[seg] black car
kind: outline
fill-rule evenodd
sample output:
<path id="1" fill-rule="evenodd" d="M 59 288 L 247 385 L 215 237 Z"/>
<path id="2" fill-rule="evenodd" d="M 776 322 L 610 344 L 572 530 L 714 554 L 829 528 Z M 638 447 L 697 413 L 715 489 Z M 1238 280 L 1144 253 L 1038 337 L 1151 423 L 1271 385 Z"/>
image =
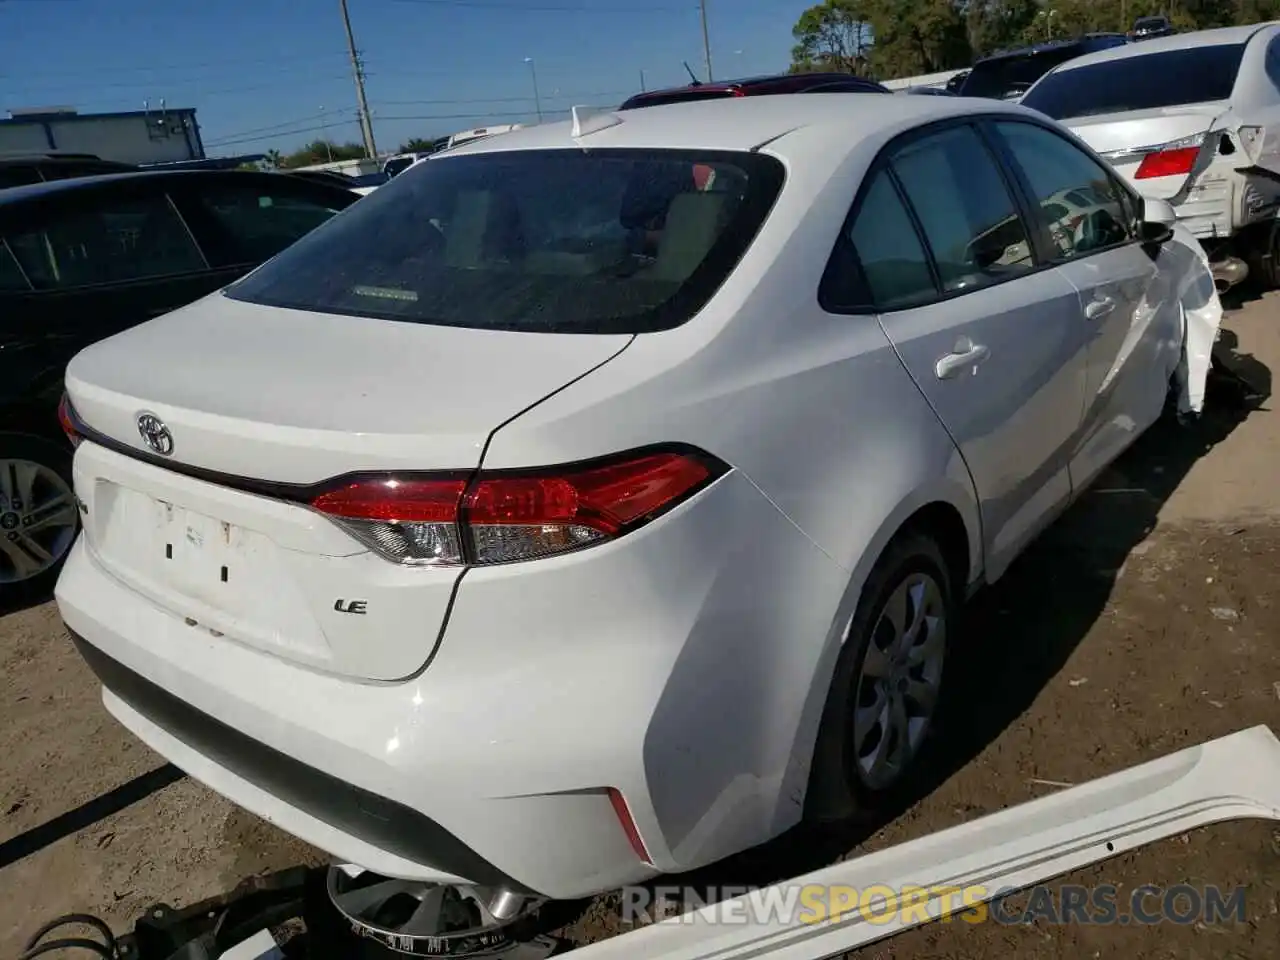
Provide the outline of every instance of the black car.
<path id="1" fill-rule="evenodd" d="M 620 105 L 619 111 L 688 101 L 778 94 L 828 92 L 850 92 L 891 93 L 889 89 L 876 81 L 845 73 L 815 73 L 762 76 L 731 81 L 709 83 L 697 82 L 685 86 L 644 92 L 634 95 Z"/>
<path id="2" fill-rule="evenodd" d="M 1174 35 L 1176 31 L 1167 17 L 1157 15 L 1140 17 L 1135 20 L 1130 36 L 1135 41 L 1144 40 Z"/>
<path id="3" fill-rule="evenodd" d="M 135 165 L 103 159 L 93 154 L 59 153 L 61 154 L 0 155 L 0 189 L 64 179 L 134 171 L 139 170 Z"/>
<path id="4" fill-rule="evenodd" d="M 1019 97 L 1047 72 L 1060 64 L 1085 54 L 1126 44 L 1130 40 L 1122 33 L 1098 33 L 997 53 L 976 62 L 957 91 L 960 96 L 999 99 L 1014 99 Z"/>
<path id="5" fill-rule="evenodd" d="M 222 288 L 361 198 L 352 191 L 300 178 L 247 171 L 179 171 L 121 174 L 52 181 L 0 191 L 0 608 L 47 595 L 77 528 L 78 515 L 71 487 L 71 450 L 59 426 L 58 407 L 66 364 L 83 347 Z"/>

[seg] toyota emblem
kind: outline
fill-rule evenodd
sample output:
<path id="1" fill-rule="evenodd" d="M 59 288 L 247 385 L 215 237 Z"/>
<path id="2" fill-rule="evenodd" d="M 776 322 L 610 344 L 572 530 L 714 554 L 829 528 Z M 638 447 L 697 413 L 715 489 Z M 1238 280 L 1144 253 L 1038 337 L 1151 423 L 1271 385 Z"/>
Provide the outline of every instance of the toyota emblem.
<path id="1" fill-rule="evenodd" d="M 168 456 L 172 454 L 174 447 L 173 437 L 167 426 L 154 414 L 144 412 L 138 415 L 137 420 L 138 431 L 143 441 L 148 448 L 159 455 Z"/>

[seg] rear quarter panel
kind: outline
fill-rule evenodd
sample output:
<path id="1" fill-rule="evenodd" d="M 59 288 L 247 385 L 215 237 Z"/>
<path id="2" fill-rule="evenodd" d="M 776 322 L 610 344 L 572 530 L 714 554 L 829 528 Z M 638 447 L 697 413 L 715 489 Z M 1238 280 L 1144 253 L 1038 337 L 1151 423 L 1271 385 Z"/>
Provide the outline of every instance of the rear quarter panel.
<path id="1" fill-rule="evenodd" d="M 796 530 L 795 540 L 762 537 L 758 548 L 769 560 L 753 562 L 741 581 L 769 584 L 770 604 L 821 611 L 817 619 L 774 616 L 735 625 L 734 646 L 745 651 L 788 650 L 790 684 L 780 693 L 770 656 L 687 657 L 705 672 L 705 689 L 770 690 L 770 714 L 777 736 L 756 739 L 757 757 L 703 758 L 706 764 L 733 763 L 735 770 L 708 771 L 702 783 L 733 783 L 738 773 L 784 784 L 773 811 L 750 828 L 738 821 L 735 843 L 756 829 L 761 839 L 795 822 L 831 671 L 867 574 L 888 541 L 913 511 L 935 500 L 953 505 L 963 519 L 970 540 L 970 571 L 981 571 L 979 522 L 971 480 L 953 444 L 903 368 L 875 317 L 826 314 L 817 304 L 818 283 L 863 173 L 888 134 L 851 151 L 836 149 L 819 161 L 810 149 L 803 176 L 789 181 L 758 238 L 724 287 L 699 316 L 675 330 L 643 335 L 609 364 L 495 431 L 483 461 L 487 469 L 568 462 L 652 443 L 679 441 L 701 447 L 733 465 Z M 756 698 L 707 697 L 693 710 L 684 696 L 663 702 L 684 729 L 725 727 L 727 713 L 747 731 L 759 724 Z M 841 573 L 817 578 L 803 552 L 814 544 Z M 728 642 L 721 629 L 691 632 L 690 643 Z M 728 609 L 736 599 L 726 594 L 704 598 L 707 610 Z M 675 726 L 674 717 L 655 716 L 651 730 Z M 717 590 L 738 590 L 733 577 L 722 577 Z M 722 795 L 718 806 L 725 823 L 735 819 L 722 808 L 732 801 Z M 830 136 L 805 129 L 790 137 Z M 715 847 L 706 836 L 698 846 Z"/>

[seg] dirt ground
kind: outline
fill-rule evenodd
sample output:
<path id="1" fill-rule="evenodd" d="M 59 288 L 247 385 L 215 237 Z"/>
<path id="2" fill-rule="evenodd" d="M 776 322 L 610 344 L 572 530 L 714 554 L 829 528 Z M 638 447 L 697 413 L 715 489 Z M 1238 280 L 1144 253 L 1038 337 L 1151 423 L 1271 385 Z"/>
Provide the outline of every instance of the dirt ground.
<path id="1" fill-rule="evenodd" d="M 1078 783 L 1259 722 L 1280 733 L 1280 424 L 1268 401 L 1246 411 L 1215 395 L 1199 425 L 1160 427 L 1144 438 L 1005 578 L 970 607 L 965 645 L 952 660 L 951 697 L 917 801 L 858 828 L 836 833 L 797 831 L 764 849 L 671 882 L 705 885 L 771 883 L 863 851 L 905 840 L 1042 795 L 1057 783 Z M 316 858 L 312 851 L 177 774 L 115 724 L 100 706 L 98 689 L 65 638 L 52 604 L 0 617 L 0 956 L 16 956 L 22 941 L 44 918 L 77 909 L 97 913 L 120 930 L 156 900 L 180 906 L 227 889 L 245 877 Z M 1060 879 L 1079 884 L 1245 886 L 1244 923 L 1141 926 L 1078 926 L 939 923 L 902 934 L 851 955 L 860 959 L 990 957 L 1257 958 L 1280 957 L 1280 824 L 1252 822 L 1206 828 Z M 1271 369 L 1280 363 L 1280 294 L 1235 305 L 1225 322 L 1239 371 L 1269 394 Z M 621 932 L 617 898 L 605 897 L 546 917 L 571 944 Z"/>

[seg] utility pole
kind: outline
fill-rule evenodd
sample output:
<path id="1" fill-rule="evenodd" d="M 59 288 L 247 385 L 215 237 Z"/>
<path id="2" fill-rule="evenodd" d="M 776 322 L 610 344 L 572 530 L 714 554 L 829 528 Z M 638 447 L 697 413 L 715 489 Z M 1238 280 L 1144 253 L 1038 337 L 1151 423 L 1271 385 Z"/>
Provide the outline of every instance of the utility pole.
<path id="1" fill-rule="evenodd" d="M 704 53 L 706 66 L 707 80 L 709 83 L 713 81 L 712 62 L 707 21 L 706 0 L 699 0 L 699 5 L 704 46 Z"/>
<path id="2" fill-rule="evenodd" d="M 367 157 L 376 160 L 377 152 L 365 93 L 363 68 L 356 47 L 349 17 L 347 0 L 340 0 L 340 5 L 354 77 L 357 95 L 359 119 Z"/>

